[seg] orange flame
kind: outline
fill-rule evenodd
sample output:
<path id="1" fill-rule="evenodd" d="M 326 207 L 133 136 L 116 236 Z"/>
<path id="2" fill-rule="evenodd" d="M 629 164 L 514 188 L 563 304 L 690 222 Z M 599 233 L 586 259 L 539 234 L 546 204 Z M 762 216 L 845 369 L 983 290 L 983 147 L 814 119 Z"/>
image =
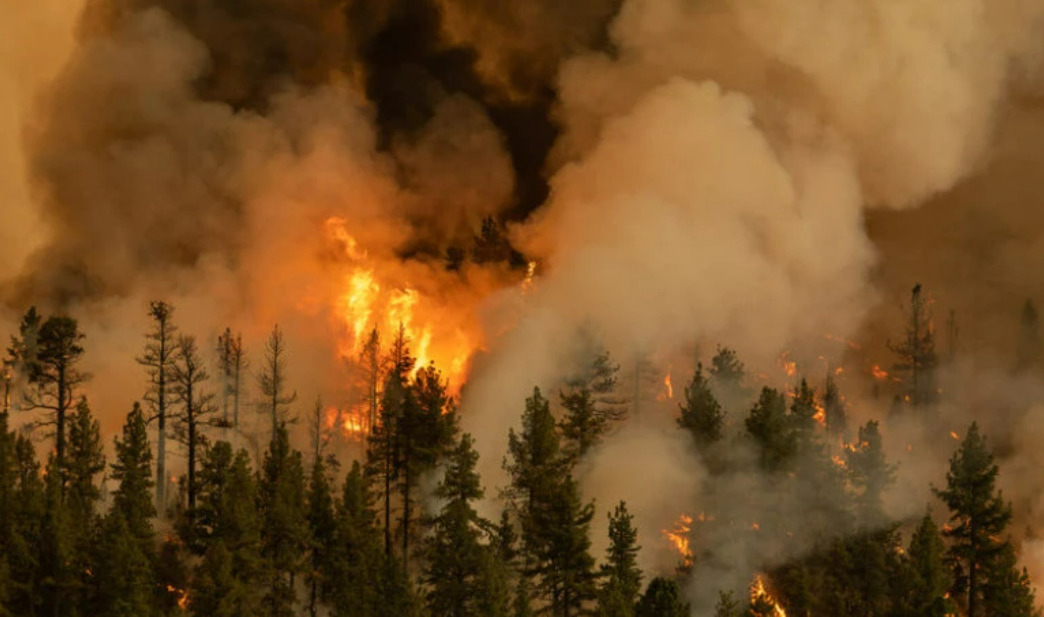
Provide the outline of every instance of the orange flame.
<path id="1" fill-rule="evenodd" d="M 883 380 L 888 378 L 889 374 L 885 371 L 878 365 L 874 365 L 871 371 L 873 377 L 878 380 Z"/>
<path id="2" fill-rule="evenodd" d="M 335 293 L 335 315 L 345 334 L 338 344 L 338 352 L 342 358 L 351 361 L 358 357 L 371 333 L 377 329 L 382 341 L 390 341 L 401 331 L 408 340 L 415 363 L 411 373 L 412 378 L 420 369 L 436 362 L 453 394 L 462 384 L 472 354 L 480 346 L 477 332 L 466 333 L 464 329 L 473 330 L 469 325 L 447 317 L 452 315 L 439 299 L 427 296 L 403 278 L 401 272 L 371 259 L 348 230 L 345 220 L 334 216 L 324 222 L 324 229 L 329 239 L 339 250 L 346 269 L 340 289 Z"/>
<path id="3" fill-rule="evenodd" d="M 774 597 L 767 592 L 762 576 L 758 573 L 752 583 L 750 589 L 750 601 L 752 605 L 761 602 L 765 603 L 771 607 L 773 617 L 786 617 L 786 612 Z"/>
<path id="4" fill-rule="evenodd" d="M 797 372 L 796 362 L 789 360 L 789 351 L 784 351 L 778 359 L 778 363 L 785 373 L 788 378 L 794 377 Z"/>
<path id="5" fill-rule="evenodd" d="M 534 284 L 534 279 L 538 265 L 538 262 L 534 261 L 527 262 L 526 274 L 521 286 L 522 295 L 525 295 L 532 291 Z"/>
<path id="6" fill-rule="evenodd" d="M 826 426 L 826 419 L 825 408 L 821 403 L 816 403 L 815 406 L 816 412 L 813 417 L 814 420 L 822 426 Z"/>
<path id="7" fill-rule="evenodd" d="M 663 530 L 662 532 L 672 548 L 678 552 L 682 558 L 683 564 L 687 567 L 692 565 L 693 555 L 690 549 L 689 534 L 693 520 L 691 516 L 682 514 L 671 530 Z"/>
<path id="8" fill-rule="evenodd" d="M 178 608 L 183 611 L 188 608 L 189 600 L 189 595 L 187 591 L 168 584 L 165 589 L 170 593 L 178 595 L 177 602 Z"/>
<path id="9" fill-rule="evenodd" d="M 949 434 L 952 439 L 956 441 L 960 441 L 960 437 L 957 432 L 952 431 Z"/>

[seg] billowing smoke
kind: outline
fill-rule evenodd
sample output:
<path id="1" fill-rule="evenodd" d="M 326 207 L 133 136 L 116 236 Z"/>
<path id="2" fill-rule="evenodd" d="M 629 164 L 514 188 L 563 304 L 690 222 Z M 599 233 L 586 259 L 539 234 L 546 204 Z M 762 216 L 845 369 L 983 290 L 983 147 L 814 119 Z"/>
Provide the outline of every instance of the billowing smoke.
<path id="1" fill-rule="evenodd" d="M 141 388 L 133 358 L 146 325 L 144 302 L 162 296 L 174 300 L 183 329 L 208 337 L 233 323 L 257 344 L 274 322 L 283 324 L 297 349 L 295 386 L 305 395 L 336 391 L 343 377 L 333 336 L 346 263 L 363 262 L 383 280 L 420 291 L 440 318 L 435 337 L 460 337 L 478 354 L 461 400 L 464 427 L 478 436 L 487 486 L 501 485 L 504 442 L 534 384 L 553 390 L 576 360 L 566 344 L 581 326 L 596 331 L 624 367 L 645 357 L 671 359 L 731 344 L 752 367 L 769 367 L 784 348 L 805 359 L 841 360 L 842 351 L 822 338 L 895 330 L 895 302 L 917 276 L 968 317 L 968 350 L 988 346 L 1000 324 L 973 321 L 1039 288 L 1039 276 L 1023 267 L 1039 254 L 1044 223 L 1028 205 L 1040 157 L 1016 137 L 1039 130 L 1039 32 L 1044 2 L 1015 0 L 942 2 L 599 0 L 510 3 L 469 0 L 313 2 L 268 0 L 229 10 L 202 0 L 98 0 L 53 16 L 43 9 L 5 8 L 1 14 L 47 36 L 16 38 L 0 58 L 10 80 L 0 130 L 23 148 L 2 153 L 0 173 L 16 189 L 3 212 L 3 298 L 12 316 L 33 302 L 81 316 L 91 338 L 97 396 L 112 428 Z M 609 437 L 580 467 L 586 492 L 605 507 L 626 498 L 638 516 L 648 567 L 666 570 L 672 565 L 659 534 L 681 512 L 764 487 L 756 473 L 736 479 L 737 493 L 707 495 L 701 467 L 661 404 Z M 906 470 L 889 506 L 896 517 L 921 512 L 944 459 L 922 430 L 896 423 L 885 437 Z M 447 256 L 468 246 L 488 216 L 508 222 L 513 248 L 539 264 L 539 277 L 524 296 L 507 264 L 446 266 Z M 727 586 L 773 556 L 774 546 L 740 546 L 717 557 L 731 563 L 701 585 Z M 1010 439 L 1016 492 L 1035 491 L 1023 442 Z M 352 240 L 333 244 L 322 230 L 335 216 Z M 955 429 L 979 410 L 964 403 L 946 412 Z M 888 403 L 867 400 L 862 415 L 880 414 Z M 1035 379 L 1015 389 L 1036 397 Z M 997 213 L 981 202 L 1002 195 Z M 970 263 L 977 277 L 954 277 Z M 750 504 L 749 519 L 769 505 Z"/>

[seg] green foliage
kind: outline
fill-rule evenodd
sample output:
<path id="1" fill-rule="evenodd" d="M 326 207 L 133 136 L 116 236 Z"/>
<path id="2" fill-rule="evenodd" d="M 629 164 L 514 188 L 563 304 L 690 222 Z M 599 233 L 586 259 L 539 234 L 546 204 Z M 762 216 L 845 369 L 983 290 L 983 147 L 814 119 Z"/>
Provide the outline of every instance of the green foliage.
<path id="1" fill-rule="evenodd" d="M 850 483 L 855 491 L 855 509 L 858 523 L 865 528 L 870 528 L 881 524 L 885 518 L 882 503 L 883 492 L 895 481 L 895 466 L 888 463 L 883 450 L 882 438 L 876 421 L 871 420 L 858 429 L 858 442 L 849 445 L 845 452 L 846 466 Z"/>
<path id="2" fill-rule="evenodd" d="M 361 466 L 356 461 L 345 478 L 337 511 L 337 523 L 327 584 L 331 590 L 331 601 L 333 613 L 336 617 L 370 617 L 378 614 L 381 598 L 379 586 L 381 581 L 384 558 L 381 548 L 380 532 L 376 524 L 376 515 L 373 510 L 374 498 L 369 476 L 363 473 Z"/>
<path id="3" fill-rule="evenodd" d="M 269 577 L 265 602 L 265 614 L 274 617 L 286 615 L 292 617 L 296 600 L 294 589 L 294 578 L 303 568 L 309 533 L 305 503 L 305 484 L 301 453 L 291 448 L 285 424 L 280 424 L 265 455 L 258 487 L 258 507 L 261 520 L 262 556 L 266 561 Z"/>
<path id="4" fill-rule="evenodd" d="M 153 553 L 154 535 L 151 521 L 156 513 L 151 497 L 151 491 L 153 484 L 151 477 L 151 462 L 152 458 L 145 418 L 139 405 L 136 402 L 123 427 L 122 438 L 115 439 L 116 460 L 112 465 L 112 476 L 119 484 L 114 496 L 112 509 L 119 512 L 122 519 L 121 525 L 126 527 L 131 536 L 137 538 L 143 553 L 147 555 Z"/>
<path id="5" fill-rule="evenodd" d="M 332 589 L 328 579 L 331 572 L 337 523 L 334 511 L 333 497 L 327 470 L 329 466 L 334 466 L 336 461 L 328 461 L 322 456 L 317 456 L 313 463 L 308 488 L 307 500 L 308 508 L 309 544 L 310 561 L 306 576 L 309 588 L 309 611 L 312 616 L 317 615 L 319 602 L 328 603 Z"/>
<path id="6" fill-rule="evenodd" d="M 783 395 L 776 390 L 764 386 L 757 402 L 751 410 L 745 422 L 747 431 L 754 441 L 757 448 L 761 468 L 770 472 L 784 471 L 790 463 L 796 449 L 796 439 L 786 413 L 786 403 Z"/>
<path id="7" fill-rule="evenodd" d="M 973 422 L 957 452 L 951 457 L 946 489 L 933 491 L 950 509 L 949 525 L 942 532 L 951 542 L 947 555 L 948 562 L 954 570 L 953 596 L 961 598 L 969 617 L 980 616 L 984 590 L 983 581 L 989 580 L 994 573 L 992 568 L 1005 549 L 1000 537 L 1012 518 L 1011 508 L 994 488 L 999 470 L 977 425 Z"/>
<path id="8" fill-rule="evenodd" d="M 637 531 L 633 524 L 633 517 L 628 511 L 625 503 L 621 501 L 609 516 L 609 535 L 610 543 L 606 553 L 606 559 L 600 570 L 602 582 L 598 598 L 599 602 L 598 614 L 603 617 L 630 617 L 634 615 L 634 607 L 641 591 L 642 574 L 637 565 L 637 555 L 640 548 L 637 544 Z"/>
<path id="9" fill-rule="evenodd" d="M 844 400 L 840 393 L 833 374 L 828 371 L 823 397 L 824 418 L 827 432 L 835 437 L 844 437 L 847 430 L 847 413 Z"/>
<path id="10" fill-rule="evenodd" d="M 674 580 L 661 577 L 657 577 L 652 580 L 637 604 L 635 610 L 635 617 L 689 617 L 690 609 L 687 603 L 683 601 L 678 585 Z"/>
<path id="11" fill-rule="evenodd" d="M 698 364 L 690 384 L 685 390 L 685 401 L 679 404 L 680 416 L 677 420 L 679 426 L 689 432 L 701 453 L 710 446 L 720 441 L 722 437 L 725 419 L 725 413 L 711 390 L 709 379 L 704 376 L 702 364 Z"/>
<path id="12" fill-rule="evenodd" d="M 567 380 L 566 386 L 560 393 L 560 402 L 566 413 L 559 424 L 564 453 L 569 462 L 574 464 L 597 444 L 614 423 L 621 421 L 627 415 L 623 402 L 613 397 L 619 368 L 606 350 L 599 350 L 591 354 L 591 359 L 578 374 Z"/>
<path id="13" fill-rule="evenodd" d="M 930 513 L 926 513 L 912 536 L 904 561 L 904 581 L 906 589 L 899 614 L 911 617 L 940 617 L 954 613 L 956 608 L 948 596 L 948 591 L 952 583 L 952 577 L 944 561 L 944 546 L 937 527 Z"/>

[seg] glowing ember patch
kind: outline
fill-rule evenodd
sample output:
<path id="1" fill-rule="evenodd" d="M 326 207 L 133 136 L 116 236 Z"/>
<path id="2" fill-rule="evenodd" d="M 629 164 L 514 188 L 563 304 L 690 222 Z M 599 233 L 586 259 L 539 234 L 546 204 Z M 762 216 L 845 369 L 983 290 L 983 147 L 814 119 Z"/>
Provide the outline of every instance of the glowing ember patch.
<path id="1" fill-rule="evenodd" d="M 780 367 L 781 367 L 788 378 L 794 377 L 797 372 L 796 362 L 789 360 L 789 352 L 784 351 L 780 356 L 777 361 Z"/>
<path id="2" fill-rule="evenodd" d="M 844 458 L 838 455 L 834 455 L 832 458 L 833 463 L 837 466 L 842 469 L 847 469 L 847 463 Z"/>
<path id="3" fill-rule="evenodd" d="M 821 425 L 826 427 L 826 418 L 825 409 L 822 404 L 817 403 L 815 406 L 816 412 L 812 418 Z"/>
<path id="4" fill-rule="evenodd" d="M 767 592 L 762 576 L 759 573 L 755 578 L 750 587 L 750 602 L 752 606 L 766 605 L 771 608 L 771 617 L 786 617 L 786 612 L 774 597 Z M 768 617 L 767 615 L 762 617 Z"/>
<path id="5" fill-rule="evenodd" d="M 188 608 L 189 600 L 189 596 L 187 591 L 168 584 L 165 589 L 172 594 L 176 594 L 178 597 L 176 601 L 179 609 L 183 611 Z"/>
<path id="6" fill-rule="evenodd" d="M 683 563 L 686 567 L 692 566 L 693 557 L 690 548 L 689 534 L 693 520 L 690 516 L 684 514 L 679 517 L 672 530 L 663 530 L 663 533 L 672 548 L 681 555 Z"/>
<path id="7" fill-rule="evenodd" d="M 960 441 L 960 437 L 957 432 L 952 431 L 949 434 L 952 439 L 956 441 Z"/>
<path id="8" fill-rule="evenodd" d="M 874 365 L 872 369 L 871 368 L 871 373 L 874 379 L 881 380 L 887 379 L 889 375 L 887 371 L 882 370 L 879 365 Z"/>

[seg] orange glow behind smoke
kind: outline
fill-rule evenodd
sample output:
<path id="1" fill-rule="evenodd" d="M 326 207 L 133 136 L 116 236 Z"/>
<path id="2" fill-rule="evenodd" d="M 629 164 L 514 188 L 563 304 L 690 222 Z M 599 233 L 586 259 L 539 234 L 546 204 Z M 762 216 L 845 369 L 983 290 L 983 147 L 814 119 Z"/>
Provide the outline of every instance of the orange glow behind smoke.
<path id="1" fill-rule="evenodd" d="M 889 377 L 889 373 L 881 369 L 879 365 L 874 365 L 871 372 L 874 378 L 878 380 L 883 380 Z"/>

